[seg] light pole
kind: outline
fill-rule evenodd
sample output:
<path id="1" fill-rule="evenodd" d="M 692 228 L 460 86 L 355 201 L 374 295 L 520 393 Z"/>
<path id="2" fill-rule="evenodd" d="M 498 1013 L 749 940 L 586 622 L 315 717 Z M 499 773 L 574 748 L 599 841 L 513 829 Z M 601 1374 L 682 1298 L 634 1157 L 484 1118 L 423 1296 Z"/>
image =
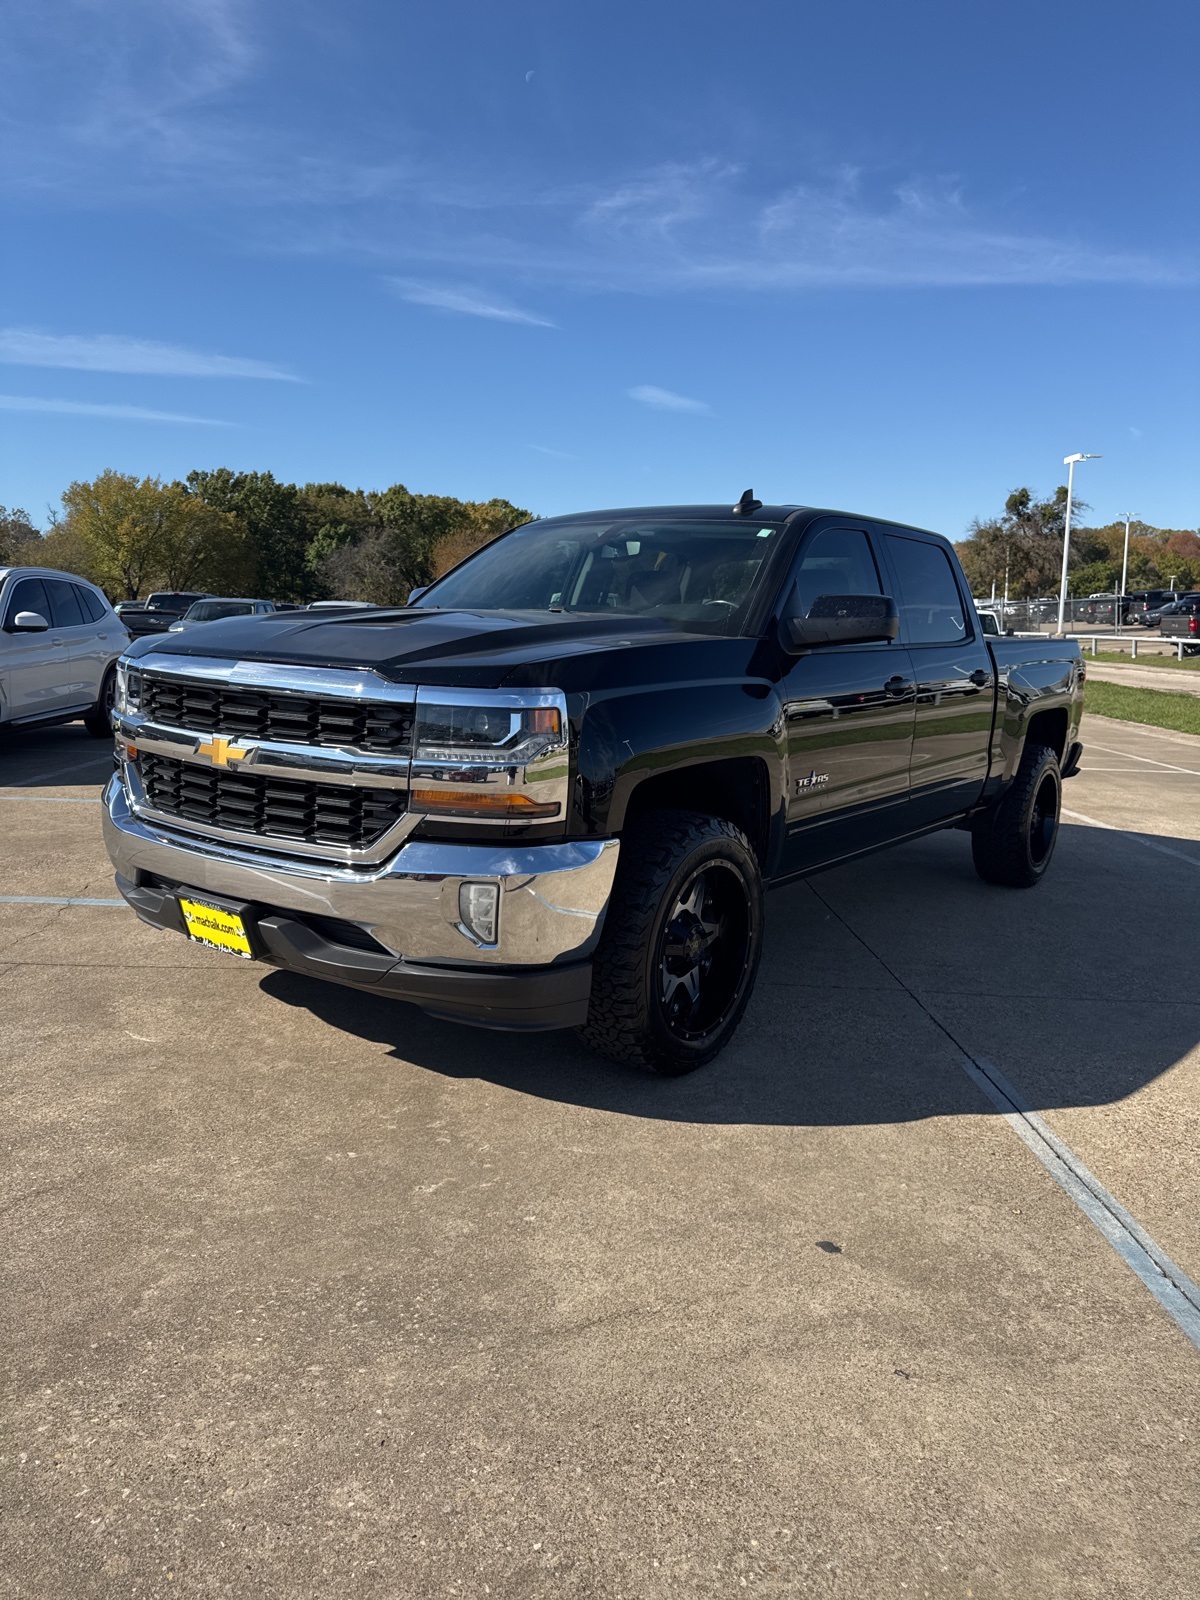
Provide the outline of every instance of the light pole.
<path id="1" fill-rule="evenodd" d="M 1064 629 L 1064 620 L 1068 579 L 1068 566 L 1074 466 L 1078 462 L 1089 459 L 1100 459 L 1099 455 L 1080 453 L 1076 453 L 1064 458 L 1064 464 L 1069 466 L 1065 517 L 1063 555 L 1061 574 L 1058 619 L 1058 635 L 1062 636 Z"/>
<path id="2" fill-rule="evenodd" d="M 1126 513 L 1123 520 L 1125 525 L 1123 562 L 1120 595 L 1123 600 L 1126 592 L 1129 551 L 1130 529 L 1132 514 Z"/>

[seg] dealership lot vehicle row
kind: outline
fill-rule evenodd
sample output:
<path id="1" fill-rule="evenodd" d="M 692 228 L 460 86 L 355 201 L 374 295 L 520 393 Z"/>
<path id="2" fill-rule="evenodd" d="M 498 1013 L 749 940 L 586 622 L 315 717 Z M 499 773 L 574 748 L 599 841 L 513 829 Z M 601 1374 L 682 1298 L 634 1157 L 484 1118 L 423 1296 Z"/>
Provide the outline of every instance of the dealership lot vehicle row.
<path id="1" fill-rule="evenodd" d="M 15 1048 L 7 1200 L 21 1232 L 5 1271 L 5 1496 L 13 1592 L 174 1593 L 180 1580 L 241 1595 L 352 1585 L 371 1560 L 386 1592 L 703 1594 L 757 1582 L 767 1592 L 861 1593 L 878 1573 L 927 1595 L 1188 1593 L 1195 1588 L 1196 1354 L 1183 1324 L 1200 1261 L 1195 869 L 1200 866 L 1200 741 L 1091 720 L 1083 773 L 1071 785 L 1055 875 L 1029 896 L 988 891 L 974 879 L 964 836 L 943 834 L 771 896 L 772 942 L 742 1036 L 708 1072 L 667 1084 L 594 1060 L 565 1035 L 518 1039 L 455 1028 L 379 1001 L 203 951 L 100 904 L 113 893 L 91 804 L 104 769 L 77 760 L 72 728 L 6 752 L 0 949 L 6 1031 Z M 1121 1245 L 1012 1125 L 1015 1116 L 1129 1216 L 1154 1273 L 1178 1272 L 1183 1322 L 1167 1316 Z M 983 1062 L 1012 1108 L 979 1082 Z"/>

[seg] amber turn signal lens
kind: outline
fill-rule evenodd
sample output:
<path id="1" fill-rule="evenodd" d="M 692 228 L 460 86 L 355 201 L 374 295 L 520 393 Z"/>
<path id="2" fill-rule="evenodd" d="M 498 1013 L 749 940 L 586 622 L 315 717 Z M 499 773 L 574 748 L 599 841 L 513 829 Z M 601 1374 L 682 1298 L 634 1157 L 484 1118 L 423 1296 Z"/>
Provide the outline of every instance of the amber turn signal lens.
<path id="1" fill-rule="evenodd" d="M 520 792 L 493 792 L 465 790 L 438 790 L 417 788 L 411 791 L 411 804 L 413 809 L 435 814 L 468 814 L 507 817 L 523 820 L 557 816 L 559 808 L 557 802 L 541 803 Z"/>
<path id="2" fill-rule="evenodd" d="M 533 709 L 531 715 L 533 732 L 556 735 L 561 734 L 561 720 L 559 708 L 554 707 L 540 707 Z"/>

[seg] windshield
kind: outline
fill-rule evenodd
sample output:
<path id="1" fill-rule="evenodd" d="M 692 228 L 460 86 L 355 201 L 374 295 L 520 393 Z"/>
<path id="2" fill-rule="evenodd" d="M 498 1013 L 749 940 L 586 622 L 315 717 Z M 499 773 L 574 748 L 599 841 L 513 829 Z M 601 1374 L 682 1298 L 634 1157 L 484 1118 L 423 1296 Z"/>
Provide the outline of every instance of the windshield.
<path id="1" fill-rule="evenodd" d="M 252 609 L 252 603 L 244 601 L 203 601 L 192 605 L 186 614 L 186 620 L 199 622 L 218 619 L 224 617 L 249 613 Z"/>
<path id="2" fill-rule="evenodd" d="M 484 548 L 435 584 L 416 602 L 419 607 L 601 613 L 652 618 L 690 630 L 735 635 L 743 623 L 767 555 L 779 541 L 781 526 L 732 517 L 727 520 L 697 522 L 660 520 L 581 523 L 545 521 L 525 525 Z"/>

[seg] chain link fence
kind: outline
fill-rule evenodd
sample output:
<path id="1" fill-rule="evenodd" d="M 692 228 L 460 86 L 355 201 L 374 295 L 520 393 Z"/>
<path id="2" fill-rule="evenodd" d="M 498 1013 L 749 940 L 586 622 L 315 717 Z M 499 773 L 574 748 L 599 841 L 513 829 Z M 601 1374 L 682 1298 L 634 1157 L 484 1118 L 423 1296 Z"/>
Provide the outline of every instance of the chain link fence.
<path id="1" fill-rule="evenodd" d="M 1155 602 L 1130 596 L 1120 597 L 1109 595 L 1067 600 L 1064 616 L 1064 629 L 1069 632 L 1110 632 L 1116 634 L 1138 634 L 1150 638 L 1158 636 L 1157 619 L 1148 620 L 1148 614 L 1158 610 Z M 1059 599 L 1047 597 L 1023 601 L 976 599 L 978 610 L 993 612 L 1002 631 L 1057 633 Z"/>

